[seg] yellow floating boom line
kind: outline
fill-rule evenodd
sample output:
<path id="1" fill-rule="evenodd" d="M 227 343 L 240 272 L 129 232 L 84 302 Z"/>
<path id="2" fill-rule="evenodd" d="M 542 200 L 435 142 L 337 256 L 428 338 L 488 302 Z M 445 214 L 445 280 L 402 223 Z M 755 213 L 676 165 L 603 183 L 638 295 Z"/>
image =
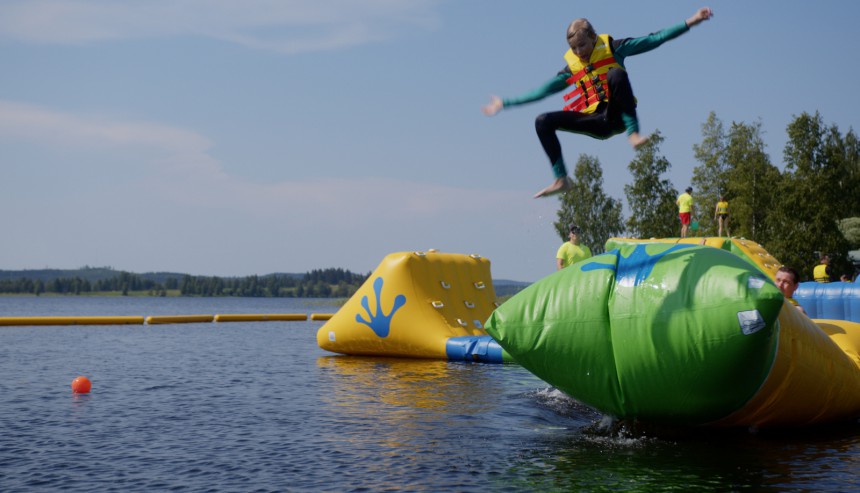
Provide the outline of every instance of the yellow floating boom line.
<path id="1" fill-rule="evenodd" d="M 304 321 L 308 319 L 307 314 L 297 314 L 221 314 L 215 315 L 214 320 L 216 322 L 240 322 L 263 321 Z"/>
<path id="2" fill-rule="evenodd" d="M 150 316 L 146 318 L 146 323 L 151 325 L 158 324 L 198 323 L 211 322 L 214 320 L 214 315 L 205 315 L 201 314 L 199 315 L 181 315 L 159 316 Z"/>
<path id="3" fill-rule="evenodd" d="M 41 326 L 50 325 L 110 325 L 133 324 L 143 325 L 144 321 L 144 317 L 140 316 L 36 316 L 34 317 L 0 317 L 0 326 L 30 326 L 37 325 Z"/>

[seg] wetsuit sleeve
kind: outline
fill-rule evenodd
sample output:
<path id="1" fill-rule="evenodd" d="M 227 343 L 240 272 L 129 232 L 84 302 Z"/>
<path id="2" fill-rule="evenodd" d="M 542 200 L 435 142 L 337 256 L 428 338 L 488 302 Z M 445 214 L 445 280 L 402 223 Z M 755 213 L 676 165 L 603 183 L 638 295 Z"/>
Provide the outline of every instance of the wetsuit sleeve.
<path id="1" fill-rule="evenodd" d="M 673 26 L 643 37 L 635 38 L 627 38 L 619 40 L 612 39 L 612 51 L 617 62 L 623 67 L 625 57 L 640 54 L 655 49 L 667 41 L 674 39 L 690 30 L 685 21 Z M 622 113 L 621 118 L 625 125 L 628 135 L 639 131 L 638 118 L 633 114 Z"/>
<path id="2" fill-rule="evenodd" d="M 686 25 L 686 21 L 681 23 L 646 36 L 635 38 L 627 38 L 620 40 L 613 40 L 613 51 L 616 59 L 623 67 L 623 59 L 627 57 L 647 52 L 656 48 L 668 41 L 677 38 L 691 29 Z"/>
<path id="3" fill-rule="evenodd" d="M 569 70 L 562 70 L 556 76 L 537 88 L 529 92 L 513 98 L 506 98 L 502 99 L 503 107 L 507 107 L 520 105 L 540 100 L 564 90 L 567 86 L 567 80 L 570 76 Z"/>

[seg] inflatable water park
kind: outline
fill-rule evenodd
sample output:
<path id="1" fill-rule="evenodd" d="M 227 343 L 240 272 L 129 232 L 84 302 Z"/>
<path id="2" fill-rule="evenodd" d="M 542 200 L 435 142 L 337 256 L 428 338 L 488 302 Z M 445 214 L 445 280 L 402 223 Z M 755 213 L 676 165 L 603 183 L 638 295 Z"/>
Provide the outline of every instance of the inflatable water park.
<path id="1" fill-rule="evenodd" d="M 860 418 L 860 323 L 844 319 L 811 318 L 798 311 L 772 282 L 780 263 L 755 242 L 734 238 L 672 238 L 647 240 L 610 239 L 605 253 L 582 261 L 535 282 L 499 306 L 495 299 L 489 260 L 480 256 L 436 252 L 399 252 L 387 256 L 358 291 L 318 330 L 317 341 L 322 350 L 349 355 L 412 357 L 491 363 L 516 363 L 577 400 L 617 419 L 666 424 L 717 427 L 794 427 Z M 837 296 L 833 287 L 811 290 L 801 302 L 810 314 L 832 314 L 855 310 L 853 289 L 842 287 Z"/>

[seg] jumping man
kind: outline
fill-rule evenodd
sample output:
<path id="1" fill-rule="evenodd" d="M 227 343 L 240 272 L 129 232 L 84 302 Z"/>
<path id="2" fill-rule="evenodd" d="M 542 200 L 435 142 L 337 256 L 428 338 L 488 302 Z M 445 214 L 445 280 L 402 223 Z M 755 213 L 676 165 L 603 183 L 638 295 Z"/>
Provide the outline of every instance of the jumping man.
<path id="1" fill-rule="evenodd" d="M 571 87 L 571 91 L 565 96 L 564 110 L 538 115 L 536 122 L 536 132 L 551 164 L 555 179 L 550 185 L 536 194 L 534 198 L 552 195 L 568 190 L 571 186 L 556 131 L 585 134 L 598 139 L 605 139 L 626 131 L 629 143 L 635 148 L 646 142 L 648 138 L 640 135 L 635 100 L 624 64 L 625 58 L 647 52 L 687 32 L 691 27 L 711 18 L 713 14 L 710 8 L 703 7 L 686 21 L 647 36 L 617 40 L 606 34 L 597 34 L 587 19 L 575 19 L 567 29 L 567 41 L 570 48 L 565 55 L 566 66 L 554 77 L 535 90 L 515 98 L 502 99 L 494 95 L 482 111 L 489 116 L 494 115 L 504 108 L 520 105 L 540 100 Z"/>

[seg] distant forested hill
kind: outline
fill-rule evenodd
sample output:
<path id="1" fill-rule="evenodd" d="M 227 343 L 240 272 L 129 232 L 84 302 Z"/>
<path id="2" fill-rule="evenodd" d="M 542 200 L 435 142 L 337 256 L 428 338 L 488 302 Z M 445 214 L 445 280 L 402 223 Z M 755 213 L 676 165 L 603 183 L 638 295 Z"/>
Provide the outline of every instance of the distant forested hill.
<path id="1" fill-rule="evenodd" d="M 43 269 L 21 270 L 0 270 L 0 281 L 22 279 L 40 280 L 46 282 L 64 278 L 78 278 L 92 282 L 108 279 L 117 276 L 120 272 L 107 267 L 87 267 L 89 266 L 78 269 Z M 180 279 L 183 274 L 176 274 Z"/>
<path id="2" fill-rule="evenodd" d="M 497 297 L 509 296 L 513 295 L 526 288 L 531 283 L 525 282 L 508 280 L 504 279 L 493 280 L 494 290 Z"/>
<path id="3" fill-rule="evenodd" d="M 118 294 L 127 295 L 131 293 L 158 296 L 237 296 L 260 297 L 350 297 L 364 282 L 370 274 L 356 274 L 340 268 L 316 269 L 303 274 L 295 273 L 277 273 L 239 277 L 197 276 L 173 272 L 155 272 L 139 274 L 115 270 L 110 267 L 86 267 L 77 269 L 0 270 L 0 294 L 32 294 L 39 295 L 44 293 L 65 294 Z M 496 296 L 510 296 L 525 288 L 529 283 L 506 280 L 493 280 Z"/>
<path id="4" fill-rule="evenodd" d="M 234 277 L 200 276 L 170 272 L 159 272 L 138 274 L 115 270 L 109 267 L 85 267 L 78 269 L 0 270 L 0 293 L 11 294 L 38 294 L 46 293 L 69 294 L 93 294 L 116 293 L 125 295 L 132 293 L 156 295 L 213 296 L 292 297 L 349 297 L 365 280 L 367 275 L 355 274 L 343 269 L 329 269 L 315 270 L 304 274 L 290 273 L 276 273 L 259 276 Z"/>

